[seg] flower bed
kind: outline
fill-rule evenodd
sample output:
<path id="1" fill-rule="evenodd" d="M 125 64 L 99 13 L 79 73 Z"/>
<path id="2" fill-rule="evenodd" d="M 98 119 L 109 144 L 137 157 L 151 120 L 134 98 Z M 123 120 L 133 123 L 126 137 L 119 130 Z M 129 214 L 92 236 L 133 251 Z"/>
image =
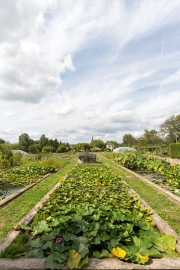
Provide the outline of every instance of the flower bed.
<path id="1" fill-rule="evenodd" d="M 103 258 L 107 257 L 109 258 L 116 257 L 122 260 L 143 264 L 149 261 L 149 257 L 160 258 L 166 256 L 175 257 L 179 255 L 175 252 L 176 239 L 172 236 L 163 234 L 156 230 L 151 211 L 143 206 L 134 194 L 130 193 L 128 187 L 124 185 L 120 178 L 115 174 L 106 166 L 90 166 L 77 166 L 69 173 L 69 177 L 65 180 L 61 179 L 62 185 L 54 191 L 48 200 L 44 202 L 43 206 L 35 217 L 31 225 L 29 226 L 20 225 L 21 230 L 29 231 L 30 238 L 27 248 L 25 257 L 46 257 L 45 267 L 49 269 L 60 269 L 67 263 L 70 269 L 80 268 L 87 263 L 89 257 Z"/>

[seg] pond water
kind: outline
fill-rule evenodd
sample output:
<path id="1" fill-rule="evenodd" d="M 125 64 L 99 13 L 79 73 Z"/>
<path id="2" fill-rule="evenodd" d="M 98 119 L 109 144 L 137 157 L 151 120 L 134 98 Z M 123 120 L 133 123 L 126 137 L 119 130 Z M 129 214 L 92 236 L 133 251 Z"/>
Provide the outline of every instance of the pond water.
<path id="1" fill-rule="evenodd" d="M 177 188 L 168 185 L 167 179 L 166 177 L 161 175 L 156 172 L 150 172 L 146 171 L 148 172 L 136 172 L 137 174 L 150 181 L 162 187 L 163 189 L 168 190 L 178 196 L 180 196 L 180 189 L 175 189 Z"/>
<path id="2" fill-rule="evenodd" d="M 4 181 L 5 182 L 1 182 L 0 185 L 0 200 L 4 199 L 15 192 L 21 189 L 23 187 L 15 187 L 9 184 Z"/>

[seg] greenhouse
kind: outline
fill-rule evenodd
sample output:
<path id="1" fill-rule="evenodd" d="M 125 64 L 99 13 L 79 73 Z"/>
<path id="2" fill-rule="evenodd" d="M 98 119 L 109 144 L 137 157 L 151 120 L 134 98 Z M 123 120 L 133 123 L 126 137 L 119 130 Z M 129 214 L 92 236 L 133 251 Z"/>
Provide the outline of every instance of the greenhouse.
<path id="1" fill-rule="evenodd" d="M 120 147 L 113 150 L 114 153 L 128 152 L 133 152 L 138 151 L 136 149 L 129 147 Z"/>

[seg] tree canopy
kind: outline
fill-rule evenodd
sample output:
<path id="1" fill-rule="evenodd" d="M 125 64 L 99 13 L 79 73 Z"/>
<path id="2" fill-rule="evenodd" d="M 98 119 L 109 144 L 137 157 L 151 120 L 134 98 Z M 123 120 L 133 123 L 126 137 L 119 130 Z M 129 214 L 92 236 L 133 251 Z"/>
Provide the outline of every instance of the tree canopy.
<path id="1" fill-rule="evenodd" d="M 180 115 L 174 116 L 174 115 L 170 117 L 160 126 L 160 131 L 162 134 L 166 139 L 168 143 L 175 142 L 179 141 L 180 137 Z"/>

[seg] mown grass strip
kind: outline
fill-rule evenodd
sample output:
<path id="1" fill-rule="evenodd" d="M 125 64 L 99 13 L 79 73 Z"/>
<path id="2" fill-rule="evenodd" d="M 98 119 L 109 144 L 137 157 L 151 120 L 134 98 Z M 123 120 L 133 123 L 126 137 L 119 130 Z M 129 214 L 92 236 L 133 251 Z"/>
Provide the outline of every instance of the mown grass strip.
<path id="1" fill-rule="evenodd" d="M 101 161 L 111 167 L 114 171 L 118 173 L 127 184 L 138 193 L 141 198 L 143 199 L 166 221 L 172 228 L 175 231 L 180 235 L 180 216 L 179 205 L 169 199 L 164 195 L 159 192 L 155 189 L 144 182 L 137 177 L 126 171 L 122 168 L 113 162 L 114 161 L 109 160 L 101 155 L 98 154 L 101 159 Z"/>
<path id="2" fill-rule="evenodd" d="M 43 196 L 58 182 L 60 178 L 61 177 L 65 176 L 71 168 L 75 166 L 76 162 L 76 160 L 72 160 L 71 162 L 57 172 L 51 175 L 47 178 L 42 181 L 32 188 L 24 193 L 19 197 L 0 209 L 0 239 L 2 239 L 12 228 L 19 220 L 21 220 L 24 215 L 27 214 L 36 203 L 40 201 Z"/>

